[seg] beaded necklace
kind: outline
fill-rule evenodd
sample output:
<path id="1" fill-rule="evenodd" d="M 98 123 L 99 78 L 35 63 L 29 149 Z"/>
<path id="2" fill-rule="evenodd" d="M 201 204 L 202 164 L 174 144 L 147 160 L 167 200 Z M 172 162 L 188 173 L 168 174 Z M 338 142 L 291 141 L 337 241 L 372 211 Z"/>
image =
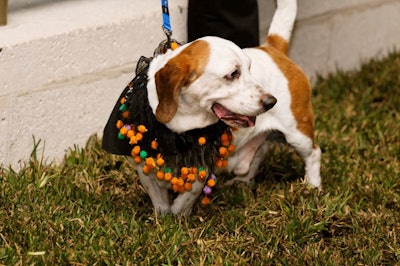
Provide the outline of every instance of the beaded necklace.
<path id="1" fill-rule="evenodd" d="M 136 68 L 136 76 L 125 88 L 115 106 L 104 131 L 103 142 L 103 149 L 115 154 L 132 156 L 134 161 L 146 175 L 153 174 L 158 180 L 169 183 L 173 191 L 177 193 L 184 193 L 191 190 L 193 182 L 197 180 L 204 183 L 202 205 L 210 204 L 210 196 L 213 188 L 218 180 L 213 172 L 217 168 L 226 167 L 229 154 L 234 151 L 235 147 L 232 143 L 233 138 L 230 127 L 221 121 L 204 128 L 195 129 L 182 133 L 176 133 L 157 121 L 148 102 L 147 95 L 148 68 L 151 61 L 149 58 L 141 57 Z"/>

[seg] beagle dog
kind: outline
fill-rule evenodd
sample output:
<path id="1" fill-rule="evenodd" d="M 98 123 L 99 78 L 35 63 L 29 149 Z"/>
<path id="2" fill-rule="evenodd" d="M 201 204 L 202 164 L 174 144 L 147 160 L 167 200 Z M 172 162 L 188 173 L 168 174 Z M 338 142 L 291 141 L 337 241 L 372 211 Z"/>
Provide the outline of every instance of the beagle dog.
<path id="1" fill-rule="evenodd" d="M 254 177 L 268 150 L 266 139 L 270 131 L 279 131 L 284 135 L 288 144 L 294 147 L 305 161 L 305 182 L 315 187 L 321 187 L 320 172 L 320 162 L 321 152 L 314 140 L 313 128 L 314 120 L 311 102 L 311 92 L 309 80 L 301 69 L 287 57 L 288 44 L 296 16 L 297 8 L 296 0 L 279 0 L 265 43 L 258 47 L 242 49 L 230 41 L 216 37 L 205 37 L 154 57 L 149 64 L 147 75 L 147 94 L 148 104 L 156 122 L 177 135 L 179 139 L 188 132 L 202 128 L 208 128 L 223 122 L 228 128 L 233 128 L 231 141 L 235 149 L 227 159 L 227 169 L 236 176 L 227 183 L 238 182 L 250 182 Z M 161 214 L 172 213 L 176 215 L 189 215 L 195 201 L 205 188 L 207 180 L 196 179 L 190 185 L 190 190 L 177 194 L 176 198 L 170 199 L 171 183 L 160 180 L 156 171 L 151 172 L 145 167 L 136 167 L 141 183 L 148 194 L 156 211 Z M 204 150 L 200 147 L 195 149 L 204 154 L 200 160 L 204 167 L 214 171 L 207 161 L 212 155 L 215 149 Z M 178 170 L 181 162 L 194 152 L 188 151 L 185 155 L 171 161 Z M 129 158 L 133 165 L 139 166 L 133 155 Z M 196 141 L 184 140 L 185 145 Z M 164 133 L 160 134 L 154 140 L 162 138 Z M 218 138 L 211 142 L 218 143 Z"/>

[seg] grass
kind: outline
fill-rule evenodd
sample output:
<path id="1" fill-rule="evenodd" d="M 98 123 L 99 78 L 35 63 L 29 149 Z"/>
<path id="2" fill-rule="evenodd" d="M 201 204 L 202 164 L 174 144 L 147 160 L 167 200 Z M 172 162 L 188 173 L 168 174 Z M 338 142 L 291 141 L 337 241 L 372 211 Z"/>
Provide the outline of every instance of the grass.
<path id="1" fill-rule="evenodd" d="M 254 186 L 217 189 L 211 206 L 206 207 L 196 204 L 193 216 L 180 220 L 170 216 L 162 218 L 155 215 L 148 197 L 142 189 L 134 172 L 123 159 L 103 152 L 96 137 L 90 138 L 84 148 L 72 147 L 60 165 L 46 163 L 36 151 L 39 141 L 35 141 L 31 159 L 17 172 L 11 169 L 0 168 L 0 264 L 9 265 L 390 265 L 400 264 L 400 110 L 400 54 L 393 53 L 381 61 L 373 60 L 363 65 L 359 71 L 339 72 L 317 82 L 313 91 L 317 140 L 323 150 L 322 169 L 324 193 L 305 188 L 300 179 L 304 173 L 302 162 L 296 152 L 276 143 L 273 150 L 266 160 L 264 170 L 257 178 Z"/>

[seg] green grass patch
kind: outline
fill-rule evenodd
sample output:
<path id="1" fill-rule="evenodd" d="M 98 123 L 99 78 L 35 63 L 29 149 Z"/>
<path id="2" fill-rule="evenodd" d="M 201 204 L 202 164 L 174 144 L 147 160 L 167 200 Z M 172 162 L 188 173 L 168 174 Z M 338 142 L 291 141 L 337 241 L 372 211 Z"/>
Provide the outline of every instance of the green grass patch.
<path id="1" fill-rule="evenodd" d="M 0 264 L 9 265 L 301 265 L 394 265 L 399 263 L 400 255 L 400 54 L 393 53 L 383 60 L 373 60 L 363 65 L 359 71 L 338 73 L 318 80 L 313 90 L 313 100 L 316 117 L 316 137 L 323 151 L 321 171 L 324 189 L 322 193 L 305 187 L 301 180 L 304 173 L 302 161 L 294 151 L 281 144 L 274 144 L 273 150 L 266 160 L 262 173 L 257 176 L 254 186 L 217 189 L 211 205 L 205 208 L 196 203 L 192 217 L 180 219 L 169 216 L 161 218 L 154 214 L 149 198 L 143 190 L 133 169 L 121 158 L 103 152 L 96 136 L 91 137 L 84 148 L 72 147 L 61 164 L 45 163 L 36 150 L 37 140 L 30 160 L 17 172 L 12 169 L 0 168 Z"/>

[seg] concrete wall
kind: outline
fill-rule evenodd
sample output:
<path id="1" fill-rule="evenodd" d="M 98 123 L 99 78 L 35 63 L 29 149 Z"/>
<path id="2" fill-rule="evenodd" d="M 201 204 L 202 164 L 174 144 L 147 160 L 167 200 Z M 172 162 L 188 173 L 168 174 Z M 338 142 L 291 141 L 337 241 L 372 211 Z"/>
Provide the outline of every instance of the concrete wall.
<path id="1" fill-rule="evenodd" d="M 38 2 L 27 0 L 11 0 L 7 26 L 0 28 L 0 165 L 18 167 L 19 161 L 28 159 L 33 146 L 33 135 L 44 143 L 40 148 L 48 160 L 61 159 L 66 149 L 76 144 L 82 146 L 90 135 L 96 133 L 100 134 L 111 110 L 122 89 L 132 77 L 136 62 L 141 55 L 150 56 L 157 45 L 163 38 L 159 0 L 74 0 L 68 1 L 42 0 Z M 364 59 L 385 55 L 389 51 L 400 47 L 400 0 L 299 0 L 298 18 L 291 44 L 290 55 L 314 79 L 316 71 L 324 76 L 338 67 L 345 70 L 357 68 Z M 179 40 L 186 40 L 187 0 L 169 0 L 174 37 Z M 261 36 L 265 35 L 276 5 L 273 0 L 260 0 L 260 14 Z M 24 1 L 28 7 L 24 9 Z"/>
<path id="2" fill-rule="evenodd" d="M 323 76 L 338 69 L 346 70 L 359 68 L 360 63 L 372 57 L 377 58 L 385 55 L 390 51 L 400 48 L 400 0 L 298 0 L 298 15 L 290 46 L 290 57 L 303 68 L 313 81 L 317 72 Z M 261 36 L 267 33 L 271 12 L 275 6 L 274 1 L 266 0 L 260 0 L 261 24 Z M 268 10 L 263 14 L 263 10 Z"/>

